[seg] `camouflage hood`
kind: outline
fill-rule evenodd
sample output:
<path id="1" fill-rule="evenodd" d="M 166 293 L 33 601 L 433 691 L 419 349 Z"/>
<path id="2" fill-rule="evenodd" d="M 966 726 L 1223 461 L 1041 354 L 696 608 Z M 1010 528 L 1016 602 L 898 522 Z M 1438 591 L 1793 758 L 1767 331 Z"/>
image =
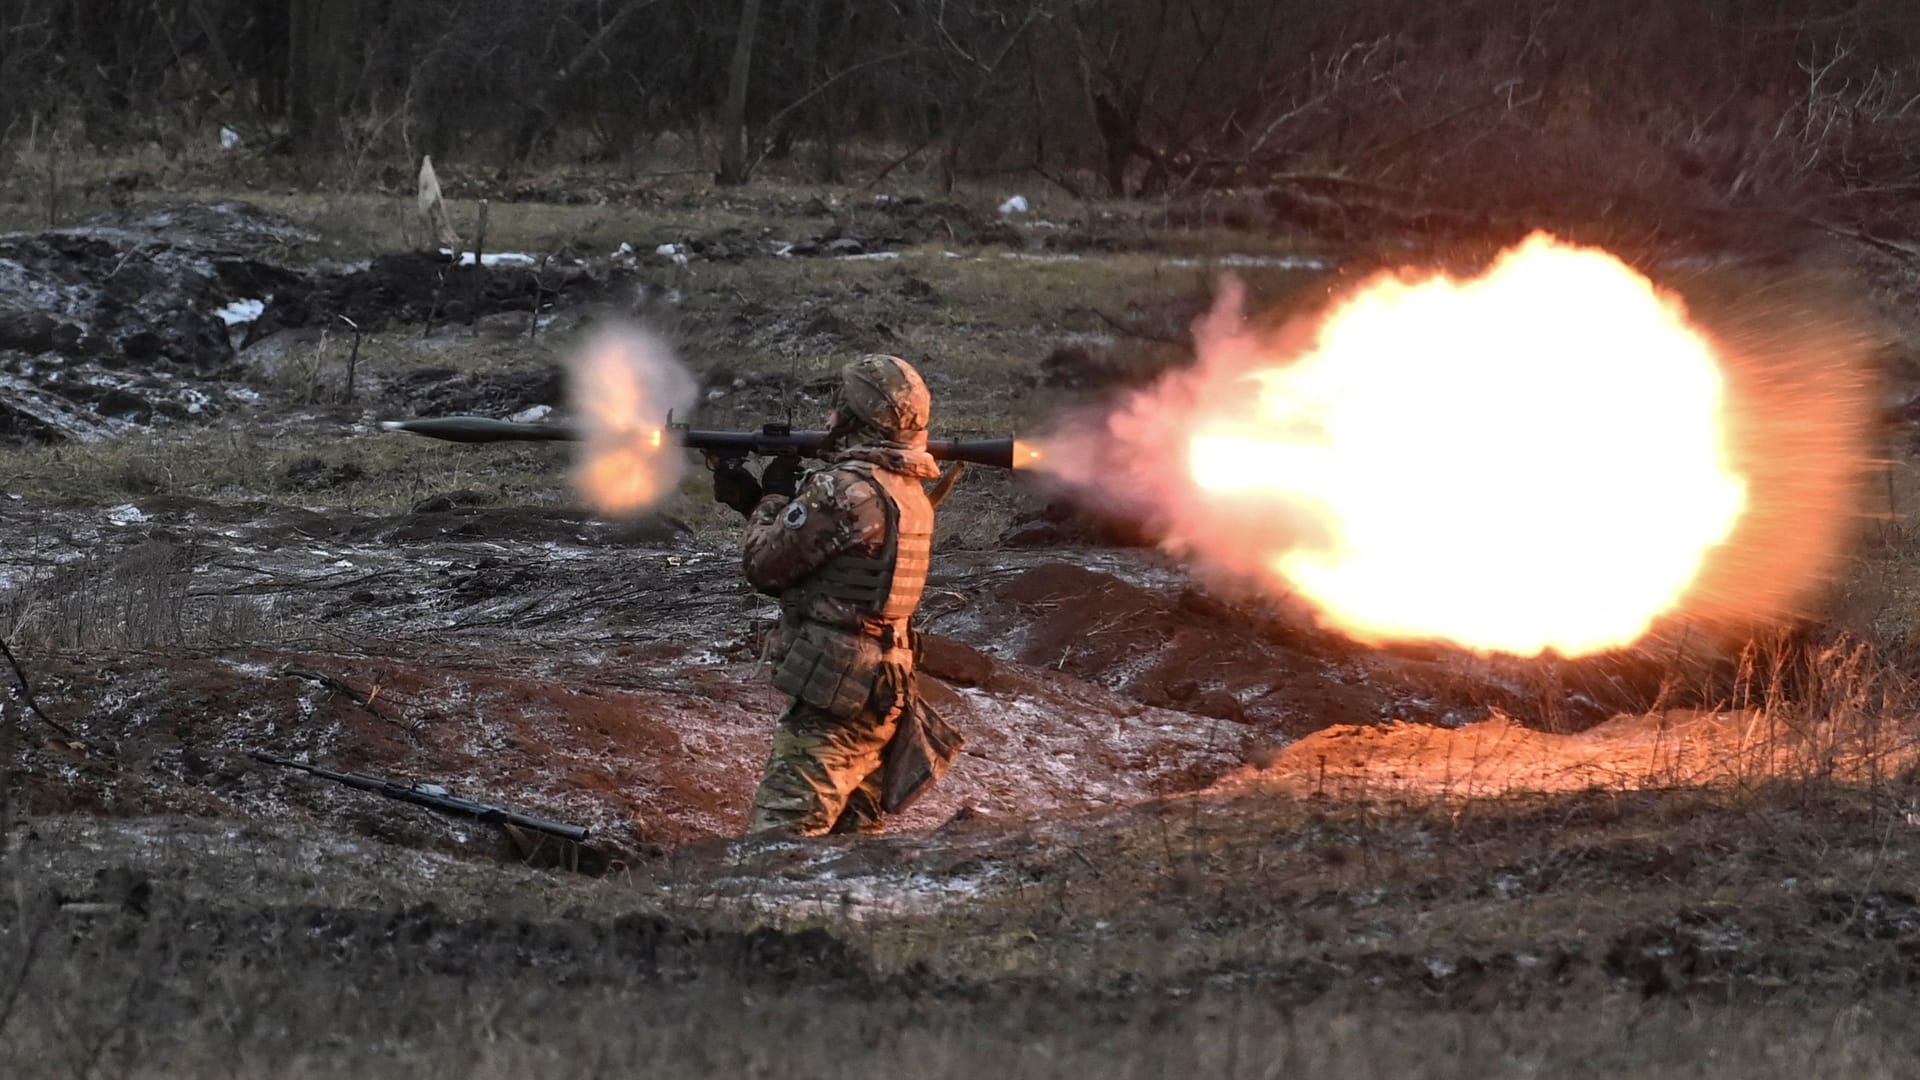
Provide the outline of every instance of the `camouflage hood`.
<path id="1" fill-rule="evenodd" d="M 924 449 L 889 441 L 869 443 L 844 448 L 829 454 L 829 461 L 833 463 L 848 462 L 863 462 L 888 471 L 915 478 L 930 479 L 940 476 L 940 469 L 934 458 Z"/>

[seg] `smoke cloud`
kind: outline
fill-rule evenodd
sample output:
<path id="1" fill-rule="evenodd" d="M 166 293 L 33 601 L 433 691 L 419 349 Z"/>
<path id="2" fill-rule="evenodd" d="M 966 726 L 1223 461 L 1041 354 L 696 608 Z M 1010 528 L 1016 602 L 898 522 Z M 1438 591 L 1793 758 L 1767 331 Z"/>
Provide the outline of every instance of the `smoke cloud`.
<path id="1" fill-rule="evenodd" d="M 683 414 L 697 401 L 697 382 L 678 360 L 668 342 L 655 332 L 631 324 L 617 324 L 600 329 L 566 363 L 568 406 L 583 430 L 571 479 L 580 496 L 599 512 L 614 516 L 632 516 L 648 511 L 675 490 L 686 471 L 685 453 L 666 436 L 668 413 Z"/>

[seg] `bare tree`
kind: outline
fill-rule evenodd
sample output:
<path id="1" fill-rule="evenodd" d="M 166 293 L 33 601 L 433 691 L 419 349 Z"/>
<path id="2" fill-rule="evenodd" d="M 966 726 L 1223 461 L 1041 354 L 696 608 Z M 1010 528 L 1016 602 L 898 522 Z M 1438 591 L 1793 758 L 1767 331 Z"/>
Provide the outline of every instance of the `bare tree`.
<path id="1" fill-rule="evenodd" d="M 360 27 L 357 0 L 289 0 L 289 36 L 288 117 L 290 134 L 297 145 L 310 149 L 329 148 L 337 143 L 349 85 L 348 56 Z"/>
<path id="2" fill-rule="evenodd" d="M 728 78 L 728 91 L 720 121 L 722 136 L 720 163 L 716 179 L 721 184 L 742 184 L 748 180 L 748 136 L 746 126 L 746 111 L 756 26 L 761 0 L 743 0 Z"/>

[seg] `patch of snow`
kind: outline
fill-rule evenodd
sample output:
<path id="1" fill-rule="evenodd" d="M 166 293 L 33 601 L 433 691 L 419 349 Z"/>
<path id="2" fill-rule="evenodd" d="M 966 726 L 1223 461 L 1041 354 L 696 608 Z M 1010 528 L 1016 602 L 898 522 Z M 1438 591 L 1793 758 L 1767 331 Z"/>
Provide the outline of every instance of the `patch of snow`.
<path id="1" fill-rule="evenodd" d="M 1502 900 L 1512 900 L 1524 896 L 1528 890 L 1525 880 L 1516 874 L 1502 873 L 1494 876 L 1490 883 L 1495 894 Z"/>
<path id="2" fill-rule="evenodd" d="M 490 267 L 503 265 L 520 266 L 534 266 L 539 260 L 530 254 L 510 252 L 488 253 L 481 256 L 481 265 Z M 469 266 L 474 265 L 474 252 L 468 251 L 461 254 L 460 265 Z"/>
<path id="3" fill-rule="evenodd" d="M 896 251 L 885 251 L 881 252 L 871 252 L 836 256 L 842 261 L 884 261 L 898 259 L 901 253 Z"/>
<path id="4" fill-rule="evenodd" d="M 1023 195 L 1015 194 L 998 207 L 998 212 L 1003 215 L 1024 214 L 1030 212 L 1030 205 L 1028 201 Z"/>
<path id="5" fill-rule="evenodd" d="M 826 916 L 857 921 L 876 916 L 929 915 L 963 907 L 989 894 L 1005 875 L 1000 868 L 991 866 L 969 873 L 942 875 L 918 870 L 904 873 L 902 867 L 843 876 L 831 864 L 839 853 L 827 847 L 809 861 L 810 875 L 797 868 L 775 881 L 757 876 L 726 878 L 697 885 L 703 900 L 715 899 L 714 894 L 735 895 L 750 901 L 758 911 L 771 909 L 796 917 Z M 793 844 L 758 849 L 770 853 L 795 850 Z M 680 891 L 683 886 L 666 886 L 668 893 Z"/>
<path id="6" fill-rule="evenodd" d="M 519 423 L 527 423 L 544 421 L 552 412 L 552 407 L 545 404 L 539 404 L 522 410 L 513 414 L 508 418 L 510 422 Z"/>
<path id="7" fill-rule="evenodd" d="M 1701 951 L 1714 952 L 1738 952 L 1751 948 L 1754 944 L 1754 938 L 1743 928 L 1738 926 L 1701 927 L 1694 932 L 1695 939 Z"/>
<path id="8" fill-rule="evenodd" d="M 557 541 L 544 541 L 537 545 L 550 559 L 562 561 L 573 561 L 591 557 L 592 553 L 587 550 L 569 545 L 565 545 Z"/>
<path id="9" fill-rule="evenodd" d="M 218 309 L 215 313 L 229 327 L 251 323 L 255 321 L 263 314 L 266 304 L 272 297 L 265 299 L 244 299 L 234 301 Z"/>
<path id="10" fill-rule="evenodd" d="M 226 151 L 234 151 L 242 146 L 242 138 L 238 132 L 228 127 L 223 126 L 220 130 L 220 140 L 221 148 Z"/>
<path id="11" fill-rule="evenodd" d="M 1168 265 L 1185 268 L 1190 267 L 1215 266 L 1250 268 L 1317 270 L 1328 270 L 1332 264 L 1330 260 L 1316 256 L 1278 255 L 1256 255 L 1240 253 L 1229 253 L 1220 255 L 1201 257 L 1177 257 L 1167 260 Z"/>
<path id="12" fill-rule="evenodd" d="M 235 400 L 251 403 L 258 403 L 261 399 L 261 394 L 252 388 L 243 386 L 233 386 L 226 388 L 225 392 L 228 397 Z"/>
<path id="13" fill-rule="evenodd" d="M 110 523 L 120 526 L 129 526 L 146 522 L 148 517 L 135 504 L 127 503 L 112 508 L 107 511 L 107 518 Z"/>
<path id="14" fill-rule="evenodd" d="M 678 265 L 687 265 L 689 258 L 683 245 L 676 243 L 664 243 L 656 247 L 654 254 L 669 258 Z"/>

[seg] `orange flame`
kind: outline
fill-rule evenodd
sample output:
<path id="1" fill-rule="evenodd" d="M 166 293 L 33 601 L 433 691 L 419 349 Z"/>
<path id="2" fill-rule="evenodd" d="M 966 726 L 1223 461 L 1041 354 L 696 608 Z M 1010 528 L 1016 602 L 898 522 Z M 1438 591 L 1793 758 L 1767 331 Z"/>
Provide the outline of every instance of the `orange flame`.
<path id="1" fill-rule="evenodd" d="M 677 362 L 665 341 L 650 333 L 632 328 L 613 328 L 600 334 L 569 362 L 569 403 L 581 420 L 583 434 L 573 476 L 576 489 L 597 511 L 624 516 L 647 510 L 674 491 L 686 468 L 684 459 L 663 435 L 668 412 L 690 408 L 695 396 L 695 382 Z"/>
<path id="2" fill-rule="evenodd" d="M 1256 373 L 1253 424 L 1224 417 L 1206 422 L 1189 441 L 1191 475 L 1208 492 L 1252 491 L 1293 502 L 1310 512 L 1330 542 L 1273 553 L 1271 567 L 1349 633 L 1363 639 L 1439 637 L 1465 646 L 1528 655 L 1551 649 L 1570 656 L 1630 644 L 1679 602 L 1712 547 L 1728 537 L 1745 502 L 1745 482 L 1729 472 L 1722 378 L 1712 348 L 1687 322 L 1679 305 L 1609 255 L 1560 246 L 1541 235 L 1505 255 L 1479 280 L 1380 281 L 1332 312 L 1321 328 L 1317 349 L 1295 365 Z M 1525 507 L 1510 519 L 1483 500 L 1490 492 L 1514 492 Z"/>
<path id="3" fill-rule="evenodd" d="M 1536 234 L 1473 279 L 1385 275 L 1368 282 L 1312 324 L 1264 335 L 1242 324 L 1239 285 L 1230 280 L 1213 312 L 1195 325 L 1200 363 L 1135 396 L 1092 428 L 1058 432 L 1034 463 L 1086 490 L 1129 490 L 1130 511 L 1157 521 L 1169 547 L 1216 567 L 1262 579 L 1304 599 L 1331 625 L 1359 641 L 1434 640 L 1481 652 L 1580 655 L 1633 644 L 1662 617 L 1679 610 L 1755 503 L 1749 470 L 1756 432 L 1739 433 L 1724 359 L 1673 297 L 1611 256 Z M 1803 581 L 1831 551 L 1746 558 L 1745 565 L 1793 565 Z M 1765 542 L 1784 542 L 1778 506 L 1768 505 Z M 1835 452 L 1852 437 L 1842 410 L 1834 410 Z M 1786 595 L 1769 584 L 1769 603 Z"/>

